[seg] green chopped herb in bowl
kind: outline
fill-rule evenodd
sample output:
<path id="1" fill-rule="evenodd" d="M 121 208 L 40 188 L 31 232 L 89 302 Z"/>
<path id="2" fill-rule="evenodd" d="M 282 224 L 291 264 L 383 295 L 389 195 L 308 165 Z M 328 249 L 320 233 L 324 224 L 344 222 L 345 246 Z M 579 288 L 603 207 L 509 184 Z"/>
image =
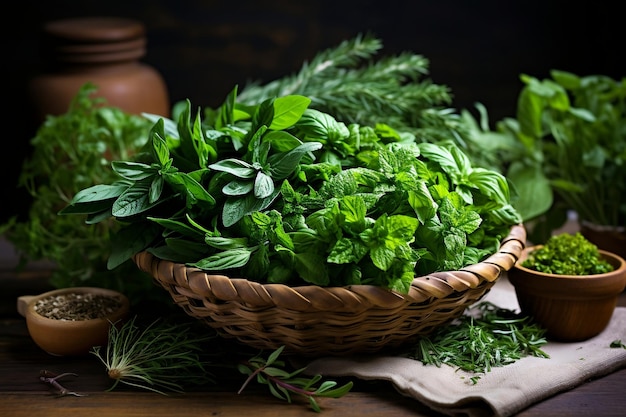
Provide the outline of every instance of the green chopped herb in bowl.
<path id="1" fill-rule="evenodd" d="M 541 272 L 562 275 L 591 275 L 609 272 L 614 270 L 614 267 L 607 261 L 600 256 L 597 246 L 590 242 L 580 233 L 572 234 L 566 233 L 562 233 L 549 238 L 545 244 L 530 252 L 527 259 L 523 261 L 522 266 Z"/>

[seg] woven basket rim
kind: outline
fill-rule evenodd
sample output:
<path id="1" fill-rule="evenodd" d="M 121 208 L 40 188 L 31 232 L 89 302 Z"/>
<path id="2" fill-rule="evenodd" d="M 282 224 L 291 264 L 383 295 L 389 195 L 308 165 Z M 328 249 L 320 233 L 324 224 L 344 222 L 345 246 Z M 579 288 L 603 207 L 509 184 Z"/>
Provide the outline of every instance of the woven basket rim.
<path id="1" fill-rule="evenodd" d="M 160 259 L 146 251 L 136 254 L 133 259 L 139 268 L 149 273 L 164 287 L 170 286 L 189 290 L 183 295 L 219 302 L 231 302 L 240 303 L 257 308 L 279 306 L 297 311 L 310 311 L 315 308 L 321 311 L 368 308 L 393 308 L 408 303 L 423 303 L 433 299 L 445 298 L 453 293 L 461 293 L 469 289 L 476 288 L 484 282 L 494 283 L 506 271 L 513 267 L 525 246 L 526 234 L 525 227 L 521 224 L 512 226 L 509 235 L 502 240 L 499 250 L 481 262 L 453 271 L 436 272 L 423 276 L 415 277 L 407 294 L 368 284 L 328 287 L 313 285 L 290 286 L 285 284 L 261 283 L 242 278 L 210 273 L 195 267 Z"/>

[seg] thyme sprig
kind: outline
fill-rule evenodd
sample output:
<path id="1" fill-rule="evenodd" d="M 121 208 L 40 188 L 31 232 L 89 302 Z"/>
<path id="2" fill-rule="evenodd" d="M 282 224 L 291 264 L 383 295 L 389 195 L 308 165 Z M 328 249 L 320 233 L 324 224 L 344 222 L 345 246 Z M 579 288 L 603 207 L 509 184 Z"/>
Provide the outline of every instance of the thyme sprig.
<path id="1" fill-rule="evenodd" d="M 322 412 L 316 398 L 320 397 L 338 398 L 350 391 L 353 385 L 351 381 L 340 387 L 335 388 L 338 384 L 334 381 L 323 381 L 318 385 L 322 378 L 318 373 L 311 378 L 303 378 L 298 376 L 305 368 L 289 372 L 284 369 L 286 365 L 284 361 L 279 361 L 278 358 L 285 346 L 273 351 L 266 360 L 258 355 L 238 365 L 239 372 L 249 376 L 237 393 L 241 393 L 255 377 L 258 383 L 267 385 L 273 396 L 291 403 L 293 393 L 307 398 L 312 409 L 317 412 Z"/>
<path id="2" fill-rule="evenodd" d="M 480 374 L 490 372 L 492 368 L 510 364 L 526 356 L 550 358 L 541 348 L 547 341 L 544 337 L 545 329 L 532 322 L 530 318 L 510 310 L 501 308 L 489 302 L 482 302 L 469 309 L 467 313 L 451 324 L 439 328 L 432 334 L 420 339 L 415 350 L 409 356 L 426 364 L 431 364 L 439 367 L 444 364 L 466 371 L 478 374 L 470 379 L 475 384 L 480 378 Z"/>
<path id="3" fill-rule="evenodd" d="M 105 366 L 109 377 L 115 381 L 107 391 L 112 391 L 120 383 L 166 395 L 166 391 L 183 393 L 185 385 L 195 384 L 214 383 L 212 374 L 206 370 L 212 364 L 203 354 L 205 342 L 215 337 L 215 335 L 191 331 L 192 322 L 172 323 L 156 319 L 143 328 L 136 322 L 137 316 L 120 326 L 111 325 L 109 333 L 109 340 L 104 352 L 100 346 L 92 348 L 91 353 L 97 356 Z"/>

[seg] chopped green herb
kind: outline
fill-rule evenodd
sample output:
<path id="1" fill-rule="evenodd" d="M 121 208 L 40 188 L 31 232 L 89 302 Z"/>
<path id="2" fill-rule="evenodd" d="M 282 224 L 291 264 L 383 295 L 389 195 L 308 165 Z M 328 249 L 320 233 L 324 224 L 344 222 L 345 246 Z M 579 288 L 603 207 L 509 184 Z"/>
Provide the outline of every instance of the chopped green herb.
<path id="1" fill-rule="evenodd" d="M 545 358 L 550 356 L 540 349 L 548 341 L 544 338 L 545 330 L 532 322 L 530 318 L 510 310 L 500 308 L 489 302 L 482 302 L 469 309 L 467 313 L 449 325 L 440 327 L 432 334 L 421 339 L 411 357 L 425 364 L 432 364 L 438 367 L 445 364 L 473 373 L 488 373 L 492 368 L 510 364 L 528 355 Z M 475 376 L 470 379 L 475 384 L 481 376 Z"/>
<path id="2" fill-rule="evenodd" d="M 626 344 L 625 344 L 620 340 L 615 340 L 611 342 L 610 347 L 613 348 L 622 348 L 626 349 Z"/>
<path id="3" fill-rule="evenodd" d="M 522 264 L 524 267 L 545 273 L 564 275 L 589 275 L 605 273 L 614 270 L 613 266 L 608 262 L 600 257 L 597 246 L 590 242 L 579 232 L 575 234 L 564 233 L 551 236 L 543 246 L 529 253 L 528 257 Z"/>

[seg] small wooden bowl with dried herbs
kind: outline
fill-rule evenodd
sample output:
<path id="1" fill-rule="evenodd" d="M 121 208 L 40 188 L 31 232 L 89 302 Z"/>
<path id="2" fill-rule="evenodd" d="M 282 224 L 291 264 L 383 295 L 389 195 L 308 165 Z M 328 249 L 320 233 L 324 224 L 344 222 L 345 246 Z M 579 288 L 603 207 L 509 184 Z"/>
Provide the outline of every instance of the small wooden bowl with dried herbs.
<path id="1" fill-rule="evenodd" d="M 25 295 L 17 298 L 17 310 L 26 320 L 29 333 L 36 344 L 49 354 L 60 356 L 75 356 L 88 354 L 92 347 L 106 345 L 111 325 L 121 323 L 127 318 L 129 311 L 129 301 L 127 297 L 119 292 L 107 289 L 94 287 L 72 287 L 47 292 L 37 295 Z"/>
<path id="2" fill-rule="evenodd" d="M 545 244 L 526 247 L 515 265 L 508 272 L 508 276 L 515 289 L 522 313 L 530 316 L 547 331 L 547 338 L 563 342 L 572 342 L 585 340 L 597 335 L 605 329 L 611 318 L 619 296 L 626 286 L 626 261 L 616 254 L 599 249 L 580 233 L 572 234 L 564 233 L 550 237 Z"/>

